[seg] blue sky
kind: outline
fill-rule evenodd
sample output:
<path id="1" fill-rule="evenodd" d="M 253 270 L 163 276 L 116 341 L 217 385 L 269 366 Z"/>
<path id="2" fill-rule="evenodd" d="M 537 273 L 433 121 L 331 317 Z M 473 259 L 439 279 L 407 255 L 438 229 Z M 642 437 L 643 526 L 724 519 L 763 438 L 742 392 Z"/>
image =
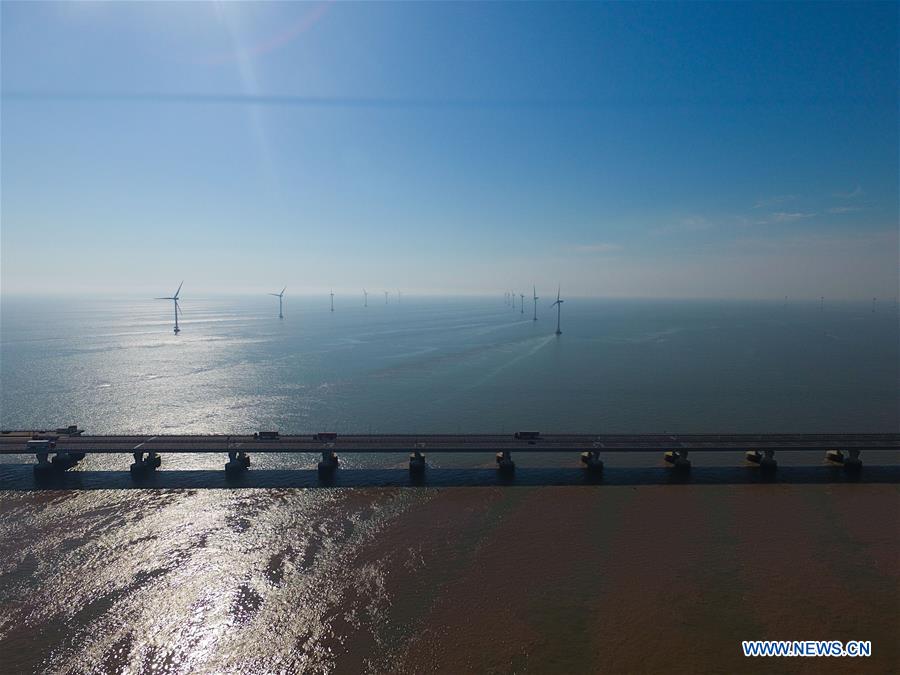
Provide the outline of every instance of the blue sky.
<path id="1" fill-rule="evenodd" d="M 162 293 L 184 278 L 186 293 L 255 292 L 288 286 L 295 293 L 390 288 L 425 293 L 502 293 L 504 289 L 563 285 L 570 295 L 684 297 L 895 297 L 898 284 L 898 5 L 894 3 L 425 4 L 285 3 L 2 3 L 2 292 Z"/>

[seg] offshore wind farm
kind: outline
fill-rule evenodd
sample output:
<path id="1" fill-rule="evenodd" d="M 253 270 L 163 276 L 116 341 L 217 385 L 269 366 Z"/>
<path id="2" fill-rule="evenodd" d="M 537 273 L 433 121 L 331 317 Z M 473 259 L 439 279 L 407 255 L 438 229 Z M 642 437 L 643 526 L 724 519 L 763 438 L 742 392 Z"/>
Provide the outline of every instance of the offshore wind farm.
<path id="1" fill-rule="evenodd" d="M 501 294 L 476 298 L 405 295 L 402 303 L 366 305 L 359 299 L 336 294 L 333 314 L 329 294 L 286 296 L 282 320 L 262 295 L 194 297 L 186 280 L 178 298 L 189 320 L 173 335 L 171 313 L 160 312 L 161 301 L 136 298 L 86 301 L 8 300 L 4 305 L 2 428 L 42 428 L 75 420 L 90 432 L 250 433 L 268 428 L 289 432 L 512 432 L 536 426 L 542 431 L 695 432 L 700 428 L 725 432 L 890 431 L 896 421 L 897 304 L 883 303 L 874 314 L 866 301 L 830 303 L 824 313 L 816 300 L 793 300 L 787 312 L 780 301 L 691 301 L 594 299 L 551 295 L 552 318 L 510 312 Z M 166 414 L 172 390 L 184 401 L 177 418 Z M 32 378 L 48 366 L 68 383 L 62 388 L 57 378 Z M 121 401 L 132 401 L 140 416 L 121 409 Z M 579 397 L 560 399 L 560 390 L 581 391 Z M 58 330 L 62 310 L 67 318 L 65 332 Z"/>
<path id="2" fill-rule="evenodd" d="M 178 321 L 181 311 L 179 303 L 179 296 L 184 283 L 183 280 L 173 296 L 154 298 L 158 300 L 174 300 L 175 324 L 174 333 L 178 334 L 181 330 Z M 279 301 L 278 319 L 284 319 L 283 308 L 283 300 L 287 285 L 278 293 L 268 293 L 268 295 L 277 297 Z M 537 304 L 538 298 L 535 285 L 533 288 L 533 294 L 532 299 L 534 306 L 533 322 L 537 320 Z M 511 305 L 515 310 L 515 293 L 506 291 L 505 300 L 506 304 Z M 332 314 L 335 310 L 334 298 L 336 294 L 331 290 L 328 295 L 330 299 L 329 308 Z M 519 294 L 520 302 L 519 309 L 521 314 L 525 313 L 524 305 L 525 295 Z M 363 307 L 368 308 L 368 292 L 363 288 Z M 560 299 L 558 290 L 557 300 L 549 306 L 558 307 L 564 302 Z M 402 293 L 398 288 L 396 292 L 397 304 L 401 304 Z M 389 291 L 385 291 L 385 304 L 388 304 Z M 562 335 L 557 321 L 557 335 Z M 873 300 L 873 312 L 874 310 L 874 298 Z"/>

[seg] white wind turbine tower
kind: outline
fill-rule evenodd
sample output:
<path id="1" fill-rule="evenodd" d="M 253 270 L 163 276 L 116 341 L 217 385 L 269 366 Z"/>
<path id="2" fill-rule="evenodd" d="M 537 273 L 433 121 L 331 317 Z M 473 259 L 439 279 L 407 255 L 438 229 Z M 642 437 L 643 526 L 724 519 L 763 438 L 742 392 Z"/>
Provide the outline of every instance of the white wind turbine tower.
<path id="1" fill-rule="evenodd" d="M 366 289 L 363 289 L 364 297 L 364 307 L 367 307 L 367 297 L 368 295 Z"/>
<path id="2" fill-rule="evenodd" d="M 334 297 L 333 288 L 330 293 L 331 299 L 331 307 L 330 311 L 333 312 L 334 312 Z"/>
<path id="3" fill-rule="evenodd" d="M 524 294 L 520 294 L 520 301 L 521 303 L 520 314 L 524 314 Z"/>
<path id="4" fill-rule="evenodd" d="M 279 319 L 283 319 L 283 297 L 286 287 L 284 287 L 280 293 L 269 293 L 269 295 L 274 296 L 279 298 Z"/>
<path id="5" fill-rule="evenodd" d="M 537 321 L 536 310 L 538 297 L 536 294 L 536 288 L 537 287 L 533 286 L 533 292 L 534 312 L 533 321 Z"/>
<path id="6" fill-rule="evenodd" d="M 560 299 L 560 290 L 558 286 L 558 293 L 557 300 L 550 306 L 557 306 L 558 311 L 558 315 L 556 335 L 561 335 L 560 324 L 560 318 L 561 306 L 564 301 Z"/>
<path id="7" fill-rule="evenodd" d="M 180 332 L 178 321 L 179 314 L 181 311 L 178 300 L 178 296 L 183 285 L 183 280 L 173 296 L 167 297 L 159 297 L 154 299 L 172 300 L 174 301 L 175 323 L 174 329 L 174 333 L 177 334 Z"/>

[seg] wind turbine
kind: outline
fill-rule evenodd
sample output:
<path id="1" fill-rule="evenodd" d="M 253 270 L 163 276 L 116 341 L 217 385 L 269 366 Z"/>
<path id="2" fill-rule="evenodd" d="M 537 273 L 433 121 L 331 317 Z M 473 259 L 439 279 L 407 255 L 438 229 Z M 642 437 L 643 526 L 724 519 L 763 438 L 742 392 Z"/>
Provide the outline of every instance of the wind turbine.
<path id="1" fill-rule="evenodd" d="M 368 296 L 366 289 L 363 289 L 364 297 L 364 307 L 367 307 L 367 294 Z"/>
<path id="2" fill-rule="evenodd" d="M 397 300 L 398 304 L 400 304 L 401 298 L 401 292 L 398 288 L 397 293 Z"/>
<path id="3" fill-rule="evenodd" d="M 388 291 L 384 291 L 385 301 L 386 306 L 388 303 Z"/>
<path id="4" fill-rule="evenodd" d="M 524 294 L 520 294 L 521 306 L 520 310 L 520 314 L 524 314 Z"/>
<path id="5" fill-rule="evenodd" d="M 534 312 L 533 321 L 537 321 L 536 310 L 538 297 L 536 294 L 536 287 L 533 286 L 533 294 L 534 308 Z"/>
<path id="6" fill-rule="evenodd" d="M 557 300 L 550 306 L 557 306 L 558 311 L 558 315 L 556 335 L 561 335 L 560 324 L 560 318 L 561 306 L 564 301 L 560 299 L 560 290 L 558 286 L 558 293 Z"/>
<path id="7" fill-rule="evenodd" d="M 330 293 L 331 299 L 331 312 L 334 312 L 334 303 L 333 301 L 334 297 L 333 288 Z"/>
<path id="8" fill-rule="evenodd" d="M 181 311 L 178 301 L 178 296 L 183 285 L 183 280 L 173 296 L 167 297 L 159 297 L 154 299 L 172 300 L 174 301 L 175 323 L 174 329 L 174 333 L 177 334 L 180 332 L 178 321 L 179 314 Z"/>
<path id="9" fill-rule="evenodd" d="M 283 297 L 286 287 L 279 293 L 270 293 L 268 294 L 279 298 L 279 319 L 283 319 L 283 304 L 282 306 Z"/>

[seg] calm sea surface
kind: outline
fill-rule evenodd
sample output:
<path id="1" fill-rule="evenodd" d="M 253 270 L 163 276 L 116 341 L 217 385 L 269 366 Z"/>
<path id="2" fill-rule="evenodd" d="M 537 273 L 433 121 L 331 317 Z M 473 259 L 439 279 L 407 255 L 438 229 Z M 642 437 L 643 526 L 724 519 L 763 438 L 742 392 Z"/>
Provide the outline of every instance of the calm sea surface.
<path id="1" fill-rule="evenodd" d="M 742 551 L 775 570 L 816 568 L 820 575 L 787 577 L 794 599 L 835 578 L 829 598 L 848 597 L 827 636 L 802 631 L 804 638 L 881 639 L 883 656 L 896 626 L 895 594 L 896 522 L 896 471 L 879 485 L 756 485 L 669 487 L 616 479 L 615 462 L 660 467 L 660 457 L 612 459 L 609 486 L 552 488 L 562 474 L 520 482 L 534 487 L 496 487 L 489 457 L 428 457 L 440 485 L 455 485 L 454 469 L 480 487 L 285 489 L 279 477 L 314 467 L 316 456 L 254 456 L 250 475 L 267 476 L 269 487 L 208 490 L 202 480 L 221 483 L 223 456 L 165 456 L 159 489 L 31 490 L 30 457 L 0 457 L 0 649 L 8 672 L 244 672 L 484 671 L 609 669 L 612 653 L 623 672 L 641 668 L 625 645 L 610 652 L 605 635 L 623 626 L 662 625 L 660 635 L 681 635 L 660 594 L 685 593 L 685 621 L 725 637 L 683 652 L 684 663 L 702 671 L 737 649 L 741 637 L 798 636 L 768 622 L 766 584 L 735 592 Z M 373 294 L 366 309 L 358 298 L 336 297 L 332 314 L 325 299 L 288 298 L 280 321 L 274 297 L 197 300 L 186 294 L 181 335 L 172 335 L 170 304 L 150 300 L 70 301 L 3 299 L 0 330 L 0 428 L 54 427 L 76 422 L 90 433 L 235 433 L 277 428 L 283 432 L 511 432 L 517 429 L 592 432 L 897 432 L 900 364 L 897 306 L 856 304 L 680 302 L 566 300 L 559 338 L 548 302 L 540 301 L 537 323 L 498 299 L 408 298 L 386 305 Z M 128 488 L 127 457 L 88 457 L 68 478 L 87 487 Z M 379 475 L 388 471 L 408 482 L 402 455 L 342 457 L 343 466 Z M 758 527 L 743 540 L 744 513 L 762 508 L 797 520 L 789 529 Z M 578 457 L 516 457 L 520 467 L 551 465 L 575 475 Z M 684 569 L 684 585 L 663 588 L 653 560 Z M 793 627 L 804 625 L 806 603 L 793 603 L 776 615 Z M 678 538 L 659 516 L 673 510 L 692 525 Z M 830 625 L 828 611 L 810 605 L 810 626 Z M 859 508 L 882 519 L 880 527 L 863 529 Z M 865 628 L 859 636 L 834 632 L 848 621 Z M 533 569 L 550 570 L 539 588 L 532 587 Z M 685 637 L 666 648 L 669 654 L 696 642 Z M 831 533 L 805 544 L 797 538 L 811 531 Z M 871 558 L 873 567 L 858 575 L 853 566 Z M 649 531 L 662 549 L 634 536 Z M 492 639 L 501 623 L 509 640 Z"/>
<path id="2" fill-rule="evenodd" d="M 329 312 L 327 299 L 286 299 L 284 321 L 269 297 L 206 300 L 185 298 L 181 335 L 173 335 L 170 304 L 153 300 L 91 302 L 3 299 L 0 332 L 0 424 L 3 428 L 44 427 L 76 422 L 90 433 L 235 433 L 277 428 L 283 432 L 508 432 L 522 428 L 576 432 L 786 432 L 897 431 L 900 334 L 896 305 L 886 305 L 873 313 L 868 303 L 826 304 L 824 311 L 815 303 L 636 302 L 569 299 L 563 307 L 562 336 L 555 336 L 555 315 L 543 300 L 534 322 L 527 302 L 524 315 L 495 300 L 405 298 L 384 306 L 373 294 L 366 310 L 358 298 L 335 298 L 336 312 Z"/>

